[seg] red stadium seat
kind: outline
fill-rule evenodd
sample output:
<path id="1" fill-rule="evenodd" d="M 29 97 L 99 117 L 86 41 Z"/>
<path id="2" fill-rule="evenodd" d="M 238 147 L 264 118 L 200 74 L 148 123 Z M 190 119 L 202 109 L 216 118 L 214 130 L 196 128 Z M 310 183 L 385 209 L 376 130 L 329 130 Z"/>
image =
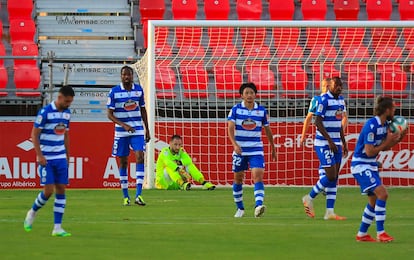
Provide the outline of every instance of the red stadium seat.
<path id="1" fill-rule="evenodd" d="M 155 30 L 155 53 L 160 56 L 171 56 L 172 52 L 172 48 L 171 47 L 168 43 L 168 40 L 167 42 L 169 32 L 168 28 L 164 27 L 157 27 Z"/>
<path id="2" fill-rule="evenodd" d="M 228 0 L 205 0 L 204 3 L 204 8 L 206 20 L 227 20 L 229 16 L 230 12 L 230 1 Z"/>
<path id="3" fill-rule="evenodd" d="M 336 20 L 358 20 L 358 16 L 360 8 L 359 1 L 360 0 L 332 0 L 334 4 L 334 10 L 336 18 Z"/>
<path id="4" fill-rule="evenodd" d="M 32 18 L 33 4 L 33 0 L 8 0 L 7 3 L 7 7 L 9 19 L 10 20 L 17 18 L 26 18 L 30 19 Z"/>
<path id="5" fill-rule="evenodd" d="M 181 66 L 180 71 L 182 79 L 182 83 L 184 88 L 184 98 L 208 98 L 208 75 L 205 69 L 201 66 Z"/>
<path id="6" fill-rule="evenodd" d="M 331 43 L 332 32 L 332 28 L 307 28 L 306 31 L 307 38 L 306 42 L 306 46 L 309 48 L 313 48 L 317 45 L 330 45 Z"/>
<path id="7" fill-rule="evenodd" d="M 213 70 L 214 70 L 215 85 L 217 92 L 217 98 L 236 98 L 240 96 L 238 90 L 243 81 L 242 73 L 233 66 L 215 66 Z"/>
<path id="8" fill-rule="evenodd" d="M 368 70 L 368 65 L 363 63 L 358 63 L 356 64 L 349 64 L 345 66 L 347 73 L 349 98 L 373 98 L 374 96 L 373 91 L 375 82 L 374 73 Z"/>
<path id="9" fill-rule="evenodd" d="M 38 56 L 39 54 L 37 45 L 32 42 L 18 42 L 12 45 L 12 55 L 15 56 Z M 25 65 L 37 66 L 38 62 L 36 59 L 15 59 L 14 61 L 14 65 L 16 66 Z"/>
<path id="10" fill-rule="evenodd" d="M 157 90 L 156 94 L 157 98 L 167 99 L 171 99 L 176 97 L 176 93 L 174 92 L 174 88 L 176 84 L 176 76 L 174 72 L 169 66 L 168 64 L 165 65 L 161 64 L 157 64 L 156 69 L 155 81 L 155 85 Z"/>
<path id="11" fill-rule="evenodd" d="M 365 65 L 364 63 L 360 63 L 370 59 L 370 55 L 368 49 L 364 46 L 355 47 L 349 46 L 349 47 L 345 49 L 344 47 L 343 51 L 343 55 L 345 63 L 345 70 L 349 70 L 356 65 L 360 64 Z"/>
<path id="12" fill-rule="evenodd" d="M 279 72 L 281 76 L 281 82 L 284 92 L 281 97 L 290 98 L 305 98 L 309 96 L 305 91 L 306 87 L 308 83 L 308 78 L 306 73 L 301 66 L 291 66 L 287 64 L 278 66 Z"/>
<path id="13" fill-rule="evenodd" d="M 1 40 L 3 33 L 3 24 L 1 20 L 0 21 L 0 40 Z"/>
<path id="14" fill-rule="evenodd" d="M 198 8 L 197 4 L 197 0 L 172 0 L 172 9 L 173 19 L 178 20 L 192 20 L 196 19 L 196 16 Z"/>
<path id="15" fill-rule="evenodd" d="M 236 8 L 239 20 L 260 20 L 262 13 L 262 0 L 238 0 L 236 3 Z M 266 37 L 266 28 L 241 28 L 240 31 L 242 37 L 243 43 L 242 42 L 243 47 L 252 46 L 263 45 Z"/>
<path id="16" fill-rule="evenodd" d="M 15 67 L 14 74 L 14 81 L 16 88 L 16 96 L 23 97 L 40 97 L 41 94 L 39 90 L 40 78 L 40 69 L 35 66 L 22 65 L 22 66 Z M 28 90 L 37 90 L 35 91 L 26 91 Z M 18 91 L 23 90 L 25 91 Z"/>
<path id="17" fill-rule="evenodd" d="M 209 47 L 214 48 L 218 47 L 219 46 L 229 46 L 229 45 L 233 46 L 233 41 L 234 29 L 229 27 L 211 27 L 213 28 L 208 28 L 209 42 Z"/>
<path id="18" fill-rule="evenodd" d="M 139 8 L 141 16 L 141 23 L 143 27 L 144 45 L 145 49 L 147 46 L 147 40 L 148 28 L 147 26 L 148 20 L 161 20 L 164 18 L 165 8 L 165 4 L 164 0 L 141 0 L 139 6 Z"/>
<path id="19" fill-rule="evenodd" d="M 228 45 L 226 46 L 218 46 L 213 48 L 212 50 L 212 54 L 214 61 L 214 63 L 217 67 L 218 65 L 225 66 L 235 66 L 236 63 L 238 59 L 238 52 L 234 45 Z"/>
<path id="20" fill-rule="evenodd" d="M 294 0 L 269 0 L 269 9 L 270 19 L 273 20 L 293 20 L 294 13 L 295 9 Z"/>
<path id="21" fill-rule="evenodd" d="M 330 45 L 315 45 L 310 51 L 309 58 L 313 60 L 315 64 L 316 63 L 320 63 L 321 62 L 325 64 L 334 63 L 337 57 L 337 53 L 336 48 Z"/>
<path id="22" fill-rule="evenodd" d="M 277 28 L 273 28 L 273 41 L 275 46 L 280 47 L 278 46 L 289 45 L 297 45 L 300 37 L 300 29 L 298 28 L 287 28 L 275 27 Z"/>
<path id="23" fill-rule="evenodd" d="M 11 42 L 14 43 L 18 41 L 28 41 L 33 42 L 36 31 L 36 29 L 35 22 L 31 19 L 14 19 L 10 21 L 10 27 L 9 31 L 10 31 Z"/>
<path id="24" fill-rule="evenodd" d="M 271 58 L 270 51 L 269 47 L 264 45 L 257 45 L 259 46 L 254 46 L 246 47 L 243 52 L 245 56 L 249 58 L 249 59 L 258 60 L 265 59 L 269 59 Z"/>
<path id="25" fill-rule="evenodd" d="M 289 64 L 295 66 L 299 66 L 302 64 L 303 54 L 303 49 L 298 45 L 283 45 L 277 48 L 276 56 L 279 60 L 279 64 Z"/>
<path id="26" fill-rule="evenodd" d="M 404 35 L 405 43 L 405 48 L 410 50 L 413 49 L 414 49 L 414 28 L 403 28 L 402 31 L 403 37 Z"/>
<path id="27" fill-rule="evenodd" d="M 399 6 L 400 20 L 414 20 L 414 1 L 412 0 L 399 0 Z"/>
<path id="28" fill-rule="evenodd" d="M 390 20 L 392 12 L 392 0 L 366 0 L 366 9 L 368 17 L 368 20 Z"/>
<path id="29" fill-rule="evenodd" d="M 373 28 L 371 29 L 372 39 L 372 46 L 375 50 L 378 46 L 387 45 L 396 45 L 397 34 L 397 30 L 394 28 Z"/>
<path id="30" fill-rule="evenodd" d="M 391 62 L 395 59 L 403 58 L 403 50 L 399 47 L 395 46 L 379 45 L 375 50 L 375 55 L 379 62 L 383 61 L 387 61 Z"/>
<path id="31" fill-rule="evenodd" d="M 315 88 L 320 88 L 320 85 L 321 79 L 336 77 L 340 77 L 341 76 L 341 72 L 338 70 L 336 68 L 333 64 L 323 64 L 322 68 L 321 70 L 321 66 L 319 64 L 315 64 L 317 65 L 312 66 L 313 76 L 313 80 Z M 322 70 L 322 74 L 321 72 Z"/>
<path id="32" fill-rule="evenodd" d="M 326 15 L 327 11 L 327 5 L 326 0 L 302 0 L 302 9 L 303 19 L 306 20 L 325 20 Z"/>
<path id="33" fill-rule="evenodd" d="M 196 46 L 200 46 L 201 42 L 202 30 L 200 27 L 176 27 L 175 29 L 175 33 L 177 44 L 175 45 L 180 48 L 185 45 L 191 46 L 195 45 Z"/>
<path id="34" fill-rule="evenodd" d="M 275 83 L 275 78 L 273 73 L 269 68 L 269 66 L 260 66 L 254 63 L 251 63 L 246 65 L 246 69 L 248 76 L 248 81 L 256 84 L 258 91 L 257 97 L 262 98 L 272 98 L 276 96 L 273 92 L 275 88 L 276 84 Z"/>
<path id="35" fill-rule="evenodd" d="M 377 70 L 381 73 L 381 84 L 385 95 L 390 96 L 394 98 L 407 98 L 408 94 L 403 92 L 407 89 L 407 75 L 402 69 L 401 65 L 397 64 L 383 64 L 377 66 Z"/>
<path id="36" fill-rule="evenodd" d="M 3 89 L 5 89 L 7 87 L 8 79 L 8 74 L 6 69 L 2 66 L 0 66 L 0 90 Z M 4 97 L 8 95 L 8 92 L 2 91 L 0 91 L 0 97 Z"/>
<path id="37" fill-rule="evenodd" d="M 363 42 L 365 34 L 365 28 L 338 28 L 337 31 L 340 40 L 340 44 L 341 48 L 347 48 L 364 45 L 363 44 Z"/>

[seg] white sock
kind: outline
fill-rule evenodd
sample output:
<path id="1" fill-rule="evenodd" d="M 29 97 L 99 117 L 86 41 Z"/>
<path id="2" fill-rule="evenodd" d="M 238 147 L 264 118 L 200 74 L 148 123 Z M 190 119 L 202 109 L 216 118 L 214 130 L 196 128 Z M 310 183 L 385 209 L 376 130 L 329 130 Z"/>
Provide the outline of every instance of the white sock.
<path id="1" fill-rule="evenodd" d="M 367 235 L 367 233 L 363 233 L 359 231 L 357 234 L 358 237 L 362 237 L 366 235 Z"/>
<path id="2" fill-rule="evenodd" d="M 62 230 L 61 224 L 54 224 L 54 228 L 55 232 L 57 230 Z"/>
<path id="3" fill-rule="evenodd" d="M 332 208 L 327 208 L 326 211 L 327 214 L 334 214 L 334 209 Z"/>

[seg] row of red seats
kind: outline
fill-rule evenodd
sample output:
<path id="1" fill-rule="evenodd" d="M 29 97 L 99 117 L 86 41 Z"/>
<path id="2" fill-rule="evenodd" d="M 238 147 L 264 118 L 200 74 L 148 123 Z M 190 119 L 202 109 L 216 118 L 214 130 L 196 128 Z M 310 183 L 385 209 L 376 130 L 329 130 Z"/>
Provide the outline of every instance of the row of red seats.
<path id="1" fill-rule="evenodd" d="M 347 85 L 350 98 L 374 98 L 375 78 L 373 72 L 361 66 L 347 66 L 343 69 L 347 74 Z M 181 82 L 184 89 L 184 98 L 207 98 L 209 94 L 208 91 L 208 73 L 201 67 L 188 66 L 180 68 Z M 240 85 L 243 81 L 243 73 L 234 66 L 214 66 L 213 71 L 216 89 L 218 98 L 234 98 L 238 97 L 237 91 Z M 298 67 L 289 67 L 279 66 L 280 81 L 284 92 L 281 97 L 292 98 L 304 98 L 309 96 L 305 91 L 308 81 L 308 75 L 304 70 Z M 405 92 L 408 83 L 407 74 L 398 65 L 390 66 L 385 66 L 378 65 L 377 70 L 381 75 L 381 84 L 384 92 L 395 98 L 404 98 L 409 95 Z M 275 76 L 272 70 L 267 66 L 253 66 L 245 66 L 245 71 L 247 75 L 248 81 L 255 82 L 258 87 L 260 97 L 265 98 L 270 98 L 275 97 L 274 91 L 276 86 Z M 164 64 L 157 64 L 156 69 L 156 79 L 157 97 L 165 99 L 170 98 L 174 98 L 178 95 L 174 90 L 177 80 L 174 70 Z M 340 76 L 342 73 L 333 66 L 329 67 L 324 67 L 323 78 L 329 77 Z M 313 75 L 315 82 L 319 81 L 320 75 L 319 70 Z"/>
<path id="2" fill-rule="evenodd" d="M 147 20 L 163 20 L 165 11 L 165 4 L 164 0 L 141 0 L 140 3 L 141 22 L 143 26 L 144 42 L 145 48 L 147 43 Z M 230 0 L 204 0 L 204 11 L 207 20 L 228 20 L 230 12 Z M 236 0 L 236 7 L 239 20 L 260 20 L 262 13 L 262 0 Z M 295 11 L 294 0 L 269 0 L 269 12 L 271 20 L 292 20 Z M 390 20 L 392 11 L 392 4 L 391 0 L 366 0 L 366 9 L 369 20 Z M 359 4 L 359 0 L 332 0 L 334 3 L 334 10 L 337 20 L 358 20 L 358 16 L 360 9 Z M 327 9 L 326 0 L 302 0 L 301 7 L 304 20 L 325 20 Z M 177 20 L 187 19 L 191 20 L 196 18 L 198 7 L 197 0 L 172 0 L 172 8 L 173 18 Z M 399 0 L 399 8 L 401 20 L 414 20 L 414 2 L 411 0 Z"/>
<path id="3" fill-rule="evenodd" d="M 7 0 L 7 6 L 10 28 L 9 26 L 9 31 L 11 42 L 13 56 L 38 56 L 38 48 L 34 41 L 36 30 L 36 26 L 32 16 L 34 6 L 32 0 Z M 35 59 L 15 59 L 13 68 L 14 72 L 14 81 L 16 89 L 16 96 L 27 97 L 38 97 L 42 94 L 38 91 L 19 91 L 29 89 L 38 90 L 40 82 L 40 72 L 37 60 Z M 8 78 L 7 71 L 4 67 L 4 60 L 1 58 L 0 65 L 0 88 L 6 89 Z M 0 43 L 0 56 L 5 56 L 6 52 L 4 46 Z M 0 96 L 7 96 L 9 92 L 0 92 Z"/>

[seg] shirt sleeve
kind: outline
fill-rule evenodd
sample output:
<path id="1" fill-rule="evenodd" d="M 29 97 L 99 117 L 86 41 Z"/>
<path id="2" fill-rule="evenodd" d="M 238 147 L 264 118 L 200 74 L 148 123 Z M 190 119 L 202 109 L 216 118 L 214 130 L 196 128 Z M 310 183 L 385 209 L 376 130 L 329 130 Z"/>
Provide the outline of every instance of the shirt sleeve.
<path id="1" fill-rule="evenodd" d="M 145 97 L 144 92 L 142 88 L 141 86 L 141 88 L 142 94 L 139 100 L 139 103 L 140 107 L 145 107 Z"/>
<path id="2" fill-rule="evenodd" d="M 229 113 L 228 117 L 228 121 L 231 121 L 236 122 L 236 108 L 237 110 L 236 106 L 234 106 Z"/>
<path id="3" fill-rule="evenodd" d="M 183 149 L 181 149 L 181 161 L 184 166 L 188 166 L 192 164 L 192 160 L 188 153 Z"/>
<path id="4" fill-rule="evenodd" d="M 326 110 L 327 104 L 327 99 L 325 98 L 321 98 L 317 100 L 316 104 L 316 108 L 315 115 L 318 116 L 325 117 Z"/>
<path id="5" fill-rule="evenodd" d="M 368 122 L 364 127 L 362 132 L 364 139 L 364 144 L 376 145 L 375 144 L 376 142 L 375 137 L 377 129 L 373 124 Z"/>
<path id="6" fill-rule="evenodd" d="M 176 170 L 178 166 L 175 162 L 171 157 L 170 153 L 166 150 L 162 150 L 162 151 L 159 156 L 158 160 L 162 160 L 161 161 L 165 167 L 169 169 L 174 171 Z"/>
<path id="7" fill-rule="evenodd" d="M 311 101 L 308 109 L 308 113 L 310 113 L 314 114 L 316 111 L 317 101 L 317 97 L 315 97 L 317 96 L 313 97 Z"/>
<path id="8" fill-rule="evenodd" d="M 47 115 L 46 111 L 43 107 L 39 112 L 35 120 L 34 125 L 35 128 L 43 129 L 46 123 Z"/>
<path id="9" fill-rule="evenodd" d="M 269 118 L 268 113 L 266 109 L 264 109 L 264 115 L 262 121 L 262 125 L 265 126 L 269 126 Z"/>
<path id="10" fill-rule="evenodd" d="M 107 106 L 108 109 L 114 110 L 115 108 L 115 103 L 113 90 L 111 90 L 108 95 Z"/>

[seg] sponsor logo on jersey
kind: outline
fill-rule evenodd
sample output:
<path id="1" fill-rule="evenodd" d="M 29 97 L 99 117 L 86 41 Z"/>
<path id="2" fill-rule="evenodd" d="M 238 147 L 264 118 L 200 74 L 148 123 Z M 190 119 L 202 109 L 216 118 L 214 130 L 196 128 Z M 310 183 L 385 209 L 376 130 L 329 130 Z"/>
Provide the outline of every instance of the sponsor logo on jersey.
<path id="1" fill-rule="evenodd" d="M 137 108 L 137 104 L 136 102 L 132 100 L 128 100 L 128 101 L 124 103 L 124 109 L 128 111 L 132 111 L 136 109 Z"/>
<path id="2" fill-rule="evenodd" d="M 342 120 L 343 116 L 343 110 L 342 109 L 338 109 L 335 113 L 335 115 L 336 119 L 341 120 Z"/>
<path id="3" fill-rule="evenodd" d="M 66 127 L 64 123 L 60 123 L 56 125 L 54 129 L 55 134 L 59 135 L 63 135 L 65 133 L 66 129 Z"/>
<path id="4" fill-rule="evenodd" d="M 249 118 L 244 120 L 243 119 L 241 126 L 244 128 L 242 129 L 249 130 L 254 130 L 256 127 L 257 126 L 255 121 Z"/>

